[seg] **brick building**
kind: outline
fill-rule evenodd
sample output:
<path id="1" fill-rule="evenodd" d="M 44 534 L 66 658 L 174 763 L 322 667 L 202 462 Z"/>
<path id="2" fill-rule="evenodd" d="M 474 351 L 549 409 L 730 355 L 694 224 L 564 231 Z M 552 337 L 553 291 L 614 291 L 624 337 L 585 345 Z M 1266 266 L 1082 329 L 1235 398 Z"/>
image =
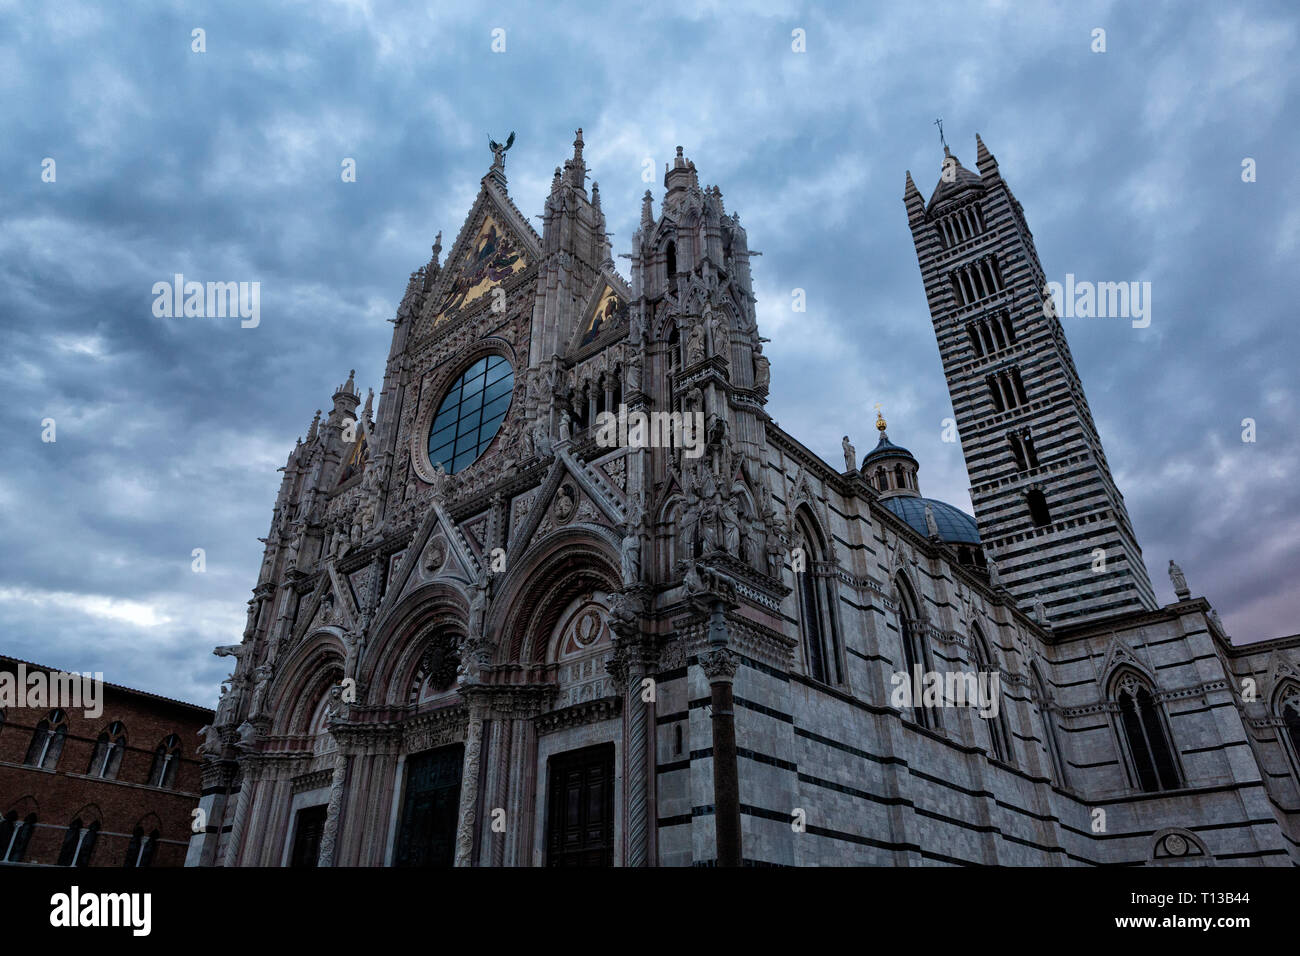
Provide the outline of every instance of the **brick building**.
<path id="1" fill-rule="evenodd" d="M 94 698 L 70 700 L 27 697 L 28 677 L 53 683 L 57 670 L 0 656 L 0 686 L 7 685 L 7 693 L 0 696 L 0 865 L 50 865 L 115 867 L 183 865 L 199 789 L 199 766 L 194 754 L 197 731 L 213 719 L 213 710 L 104 682 Z M 16 687 L 23 702 L 34 706 L 14 706 L 12 694 Z"/>

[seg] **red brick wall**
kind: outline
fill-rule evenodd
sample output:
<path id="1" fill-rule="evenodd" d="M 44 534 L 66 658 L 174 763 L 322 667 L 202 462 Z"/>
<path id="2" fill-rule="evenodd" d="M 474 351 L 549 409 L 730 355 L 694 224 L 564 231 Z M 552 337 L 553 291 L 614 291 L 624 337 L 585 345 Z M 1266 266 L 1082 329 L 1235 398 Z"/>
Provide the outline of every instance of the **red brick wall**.
<path id="1" fill-rule="evenodd" d="M 157 825 L 160 835 L 152 866 L 182 866 L 200 786 L 197 731 L 213 719 L 212 711 L 120 688 L 104 686 L 101 695 L 102 713 L 97 718 L 86 717 L 83 710 L 66 707 L 67 735 L 56 767 L 52 772 L 22 765 L 36 726 L 53 708 L 6 708 L 0 726 L 0 816 L 17 809 L 20 820 L 35 811 L 38 825 L 28 843 L 23 863 L 56 864 L 67 827 L 79 814 L 85 826 L 97 818 L 101 825 L 89 866 L 122 867 L 134 828 L 142 824 L 146 835 Z M 87 773 L 98 737 L 114 720 L 124 723 L 127 746 L 114 781 L 90 777 Z M 181 740 L 180 760 L 174 781 L 168 789 L 147 786 L 156 747 L 173 732 Z M 0 658 L 0 671 L 17 672 L 17 663 Z M 27 673 L 46 669 L 27 664 Z M 152 813 L 159 822 L 144 821 Z"/>

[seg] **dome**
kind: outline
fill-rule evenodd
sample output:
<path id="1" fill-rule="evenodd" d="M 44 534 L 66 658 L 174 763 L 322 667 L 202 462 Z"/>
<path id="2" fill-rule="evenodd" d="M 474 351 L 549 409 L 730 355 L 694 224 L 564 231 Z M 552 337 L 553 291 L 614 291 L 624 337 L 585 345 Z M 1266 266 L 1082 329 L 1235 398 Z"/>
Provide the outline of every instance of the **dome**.
<path id="1" fill-rule="evenodd" d="M 926 505 L 931 507 L 941 539 L 946 542 L 979 546 L 981 541 L 975 519 L 959 509 L 947 503 L 934 499 L 909 496 L 898 496 L 881 499 L 880 503 L 906 522 L 915 530 L 924 536 L 929 537 L 925 513 Z"/>
<path id="2" fill-rule="evenodd" d="M 892 443 L 882 431 L 881 437 L 876 447 L 865 456 L 862 463 L 864 472 L 868 463 L 880 458 L 893 457 L 900 457 L 916 460 L 908 449 Z"/>

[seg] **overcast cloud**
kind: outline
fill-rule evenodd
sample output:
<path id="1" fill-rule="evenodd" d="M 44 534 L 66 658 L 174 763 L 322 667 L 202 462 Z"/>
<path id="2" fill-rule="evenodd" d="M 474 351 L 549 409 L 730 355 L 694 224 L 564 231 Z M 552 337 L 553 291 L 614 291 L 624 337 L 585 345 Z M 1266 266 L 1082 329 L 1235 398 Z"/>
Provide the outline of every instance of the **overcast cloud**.
<path id="1" fill-rule="evenodd" d="M 285 456 L 350 368 L 378 392 L 397 301 L 440 229 L 450 248 L 491 160 L 486 135 L 518 134 L 506 163 L 512 197 L 525 214 L 537 213 L 580 125 L 618 254 L 629 251 L 647 159 L 659 175 L 679 143 L 748 228 L 762 331 L 774 366 L 769 410 L 782 425 L 837 467 L 845 431 L 866 451 L 876 402 L 883 403 L 892 438 L 917 454 L 923 492 L 971 510 L 961 449 L 939 437 L 951 409 L 900 196 L 907 168 L 928 197 L 942 158 L 934 119 L 942 115 L 951 148 L 972 169 L 978 130 L 1022 204 L 1049 278 L 1150 281 L 1154 301 L 1150 328 L 1115 319 L 1065 319 L 1068 338 L 1161 601 L 1174 599 L 1163 567 L 1174 556 L 1240 642 L 1295 633 L 1300 542 L 1295 331 L 1300 230 L 1296 13 L 1292 4 L 764 4 L 661 1 L 615 8 L 558 3 L 520 5 L 483 13 L 441 4 L 247 3 L 212 11 L 188 4 L 0 4 L 0 330 L 0 354 L 13 396 L 9 447 L 0 481 L 0 652 L 209 705 L 229 667 L 210 648 L 239 640 Z M 192 279 L 261 282 L 261 325 L 244 330 L 237 319 L 154 318 L 152 285 L 179 272 Z M 806 289 L 808 312 L 791 311 L 791 289 Z M 356 159 L 357 182 L 340 181 L 343 158 Z M 1258 182 L 1242 183 L 1243 158 L 1257 161 Z M 1243 444 L 1241 420 L 1254 418 L 1258 441 Z M 191 571 L 192 549 L 206 549 L 206 573 Z M 191 52 L 193 28 L 206 30 L 206 53 Z M 43 419 L 56 420 L 57 442 L 41 442 Z M 1106 29 L 1106 53 L 1091 52 L 1095 27 Z M 505 29 L 506 52 L 491 52 L 493 28 Z M 806 53 L 792 52 L 792 30 L 806 30 Z M 56 160 L 56 182 L 41 182 L 44 158 Z"/>

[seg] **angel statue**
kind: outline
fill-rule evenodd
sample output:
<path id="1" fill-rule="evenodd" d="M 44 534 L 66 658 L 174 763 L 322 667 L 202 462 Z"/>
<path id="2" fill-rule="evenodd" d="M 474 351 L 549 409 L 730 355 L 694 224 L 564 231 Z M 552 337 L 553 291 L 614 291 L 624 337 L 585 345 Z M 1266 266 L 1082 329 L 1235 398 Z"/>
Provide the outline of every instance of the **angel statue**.
<path id="1" fill-rule="evenodd" d="M 489 133 L 489 140 L 490 148 L 494 155 L 494 167 L 504 168 L 504 153 L 510 149 L 513 144 L 515 137 L 514 131 L 511 131 L 504 146 L 492 139 Z"/>

